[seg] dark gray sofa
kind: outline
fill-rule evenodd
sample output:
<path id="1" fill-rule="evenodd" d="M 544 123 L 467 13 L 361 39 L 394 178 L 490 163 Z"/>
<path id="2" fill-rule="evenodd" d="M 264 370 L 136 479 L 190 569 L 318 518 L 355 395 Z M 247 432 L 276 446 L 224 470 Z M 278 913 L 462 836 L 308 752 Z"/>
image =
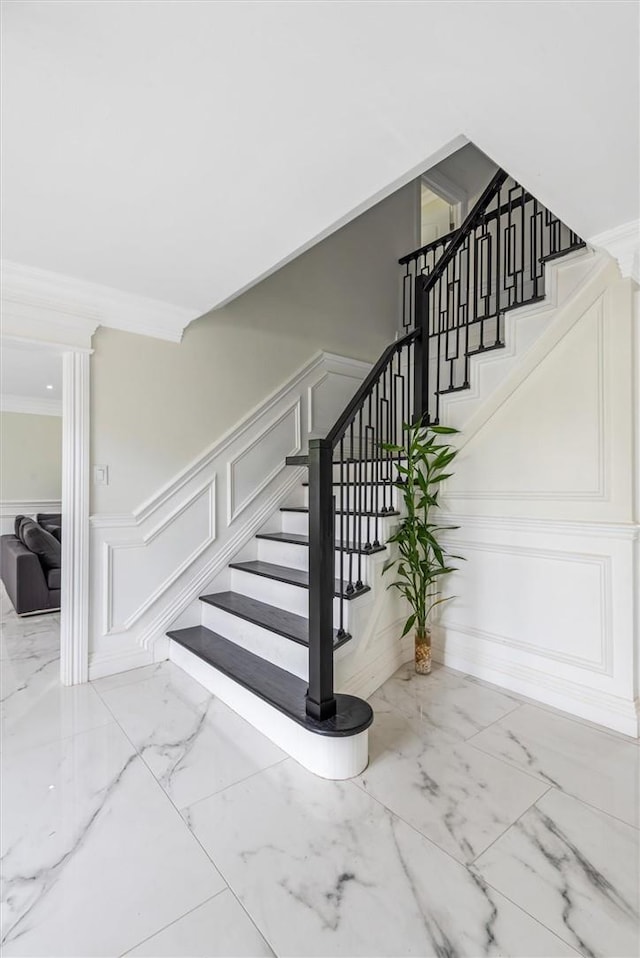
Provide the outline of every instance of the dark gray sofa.
<path id="1" fill-rule="evenodd" d="M 0 536 L 0 576 L 16 611 L 20 616 L 48 611 L 57 611 L 60 607 L 61 585 L 60 550 L 59 531 L 61 524 L 59 515 L 39 515 L 40 524 L 21 516 L 16 519 L 16 534 Z M 22 532 L 28 542 L 23 541 Z"/>

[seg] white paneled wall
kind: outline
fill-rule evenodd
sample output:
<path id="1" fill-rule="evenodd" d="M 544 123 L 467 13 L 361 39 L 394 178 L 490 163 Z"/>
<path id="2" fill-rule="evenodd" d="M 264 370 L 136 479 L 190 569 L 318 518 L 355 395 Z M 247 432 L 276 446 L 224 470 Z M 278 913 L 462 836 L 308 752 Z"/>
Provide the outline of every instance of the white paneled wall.
<path id="1" fill-rule="evenodd" d="M 446 507 L 460 529 L 451 535 L 452 548 L 467 558 L 447 586 L 458 597 L 444 607 L 436 641 L 438 658 L 450 665 L 572 713 L 635 736 L 638 731 L 637 696 L 634 674 L 634 541 L 639 534 L 632 490 L 637 466 L 633 443 L 634 417 L 638 415 L 638 400 L 633 391 L 633 316 L 630 280 L 621 280 L 614 263 L 601 256 L 599 266 L 557 312 L 548 327 L 510 377 L 469 422 L 461 437 L 455 477 L 447 484 Z"/>

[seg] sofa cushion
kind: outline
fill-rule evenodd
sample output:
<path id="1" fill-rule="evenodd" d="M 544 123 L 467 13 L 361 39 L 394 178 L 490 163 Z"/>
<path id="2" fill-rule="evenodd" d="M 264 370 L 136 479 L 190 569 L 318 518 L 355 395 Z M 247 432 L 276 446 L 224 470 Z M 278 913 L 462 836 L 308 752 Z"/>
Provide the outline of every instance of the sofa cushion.
<path id="1" fill-rule="evenodd" d="M 43 519 L 38 521 L 39 525 L 48 532 L 55 536 L 55 538 L 61 541 L 61 523 L 60 519 Z"/>
<path id="2" fill-rule="evenodd" d="M 25 546 L 38 556 L 44 569 L 59 569 L 61 565 L 61 544 L 48 532 L 31 519 L 21 525 L 20 537 Z"/>
<path id="3" fill-rule="evenodd" d="M 61 568 L 53 568 L 48 570 L 47 577 L 47 585 L 50 590 L 59 590 L 61 587 Z"/>
<path id="4" fill-rule="evenodd" d="M 22 523 L 27 517 L 23 515 L 19 515 L 15 517 L 14 524 L 14 533 L 17 538 L 20 538 L 19 531 Z"/>

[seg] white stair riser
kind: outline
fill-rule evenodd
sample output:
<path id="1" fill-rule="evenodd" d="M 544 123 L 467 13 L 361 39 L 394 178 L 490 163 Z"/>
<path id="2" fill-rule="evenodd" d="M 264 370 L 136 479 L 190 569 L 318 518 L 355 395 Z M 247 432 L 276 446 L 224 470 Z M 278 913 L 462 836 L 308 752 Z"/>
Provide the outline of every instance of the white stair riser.
<path id="1" fill-rule="evenodd" d="M 309 548 L 305 546 L 269 540 L 258 539 L 258 559 L 265 562 L 302 570 L 308 570 L 309 562 Z M 349 556 L 336 551 L 334 557 L 336 576 L 339 577 L 340 562 L 342 557 L 343 578 L 348 575 L 349 567 Z M 361 555 L 359 568 L 361 577 L 365 582 L 368 578 L 369 562 L 367 555 Z M 351 568 L 357 568 L 357 556 L 351 556 Z"/>
<path id="2" fill-rule="evenodd" d="M 308 600 L 309 594 L 307 589 L 262 576 L 236 569 L 231 569 L 231 590 L 304 617 L 308 617 Z M 334 613 L 334 623 L 338 623 L 339 619 L 340 605 L 338 597 L 334 597 L 333 603 Z M 348 626 L 349 609 L 350 601 L 344 601 L 344 628 Z"/>
<path id="3" fill-rule="evenodd" d="M 202 625 L 277 666 L 305 679 L 308 675 L 308 651 L 307 647 L 262 627 L 209 604 L 202 602 Z"/>
<path id="4" fill-rule="evenodd" d="M 400 516 L 392 516 L 388 518 L 372 517 L 337 516 L 336 539 L 353 541 L 354 531 L 364 546 L 368 542 L 373 542 L 377 534 L 378 542 L 384 544 L 399 520 Z M 288 512 L 281 512 L 282 520 L 282 531 L 292 533 L 308 535 L 308 513 Z"/>
<path id="5" fill-rule="evenodd" d="M 385 485 L 368 486 L 363 484 L 355 486 L 333 486 L 335 509 L 348 511 L 357 510 L 379 511 L 383 506 L 395 508 L 400 496 L 400 491 L 393 486 Z M 309 507 L 309 490 L 306 486 L 303 505 Z"/>

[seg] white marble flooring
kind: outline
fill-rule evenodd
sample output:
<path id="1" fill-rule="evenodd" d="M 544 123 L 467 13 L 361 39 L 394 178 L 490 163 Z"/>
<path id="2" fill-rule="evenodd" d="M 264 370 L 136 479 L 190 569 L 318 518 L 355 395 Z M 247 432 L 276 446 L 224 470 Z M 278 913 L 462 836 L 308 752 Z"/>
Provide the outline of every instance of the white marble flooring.
<path id="1" fill-rule="evenodd" d="M 636 956 L 640 953 L 639 826 L 640 749 L 638 743 L 527 702 L 444 668 L 422 678 L 403 668 L 375 694 L 370 767 L 356 780 L 336 784 L 315 778 L 169 662 L 65 690 L 58 685 L 58 616 L 18 619 L 2 593 L 2 956 L 190 956 L 513 956 Z"/>

